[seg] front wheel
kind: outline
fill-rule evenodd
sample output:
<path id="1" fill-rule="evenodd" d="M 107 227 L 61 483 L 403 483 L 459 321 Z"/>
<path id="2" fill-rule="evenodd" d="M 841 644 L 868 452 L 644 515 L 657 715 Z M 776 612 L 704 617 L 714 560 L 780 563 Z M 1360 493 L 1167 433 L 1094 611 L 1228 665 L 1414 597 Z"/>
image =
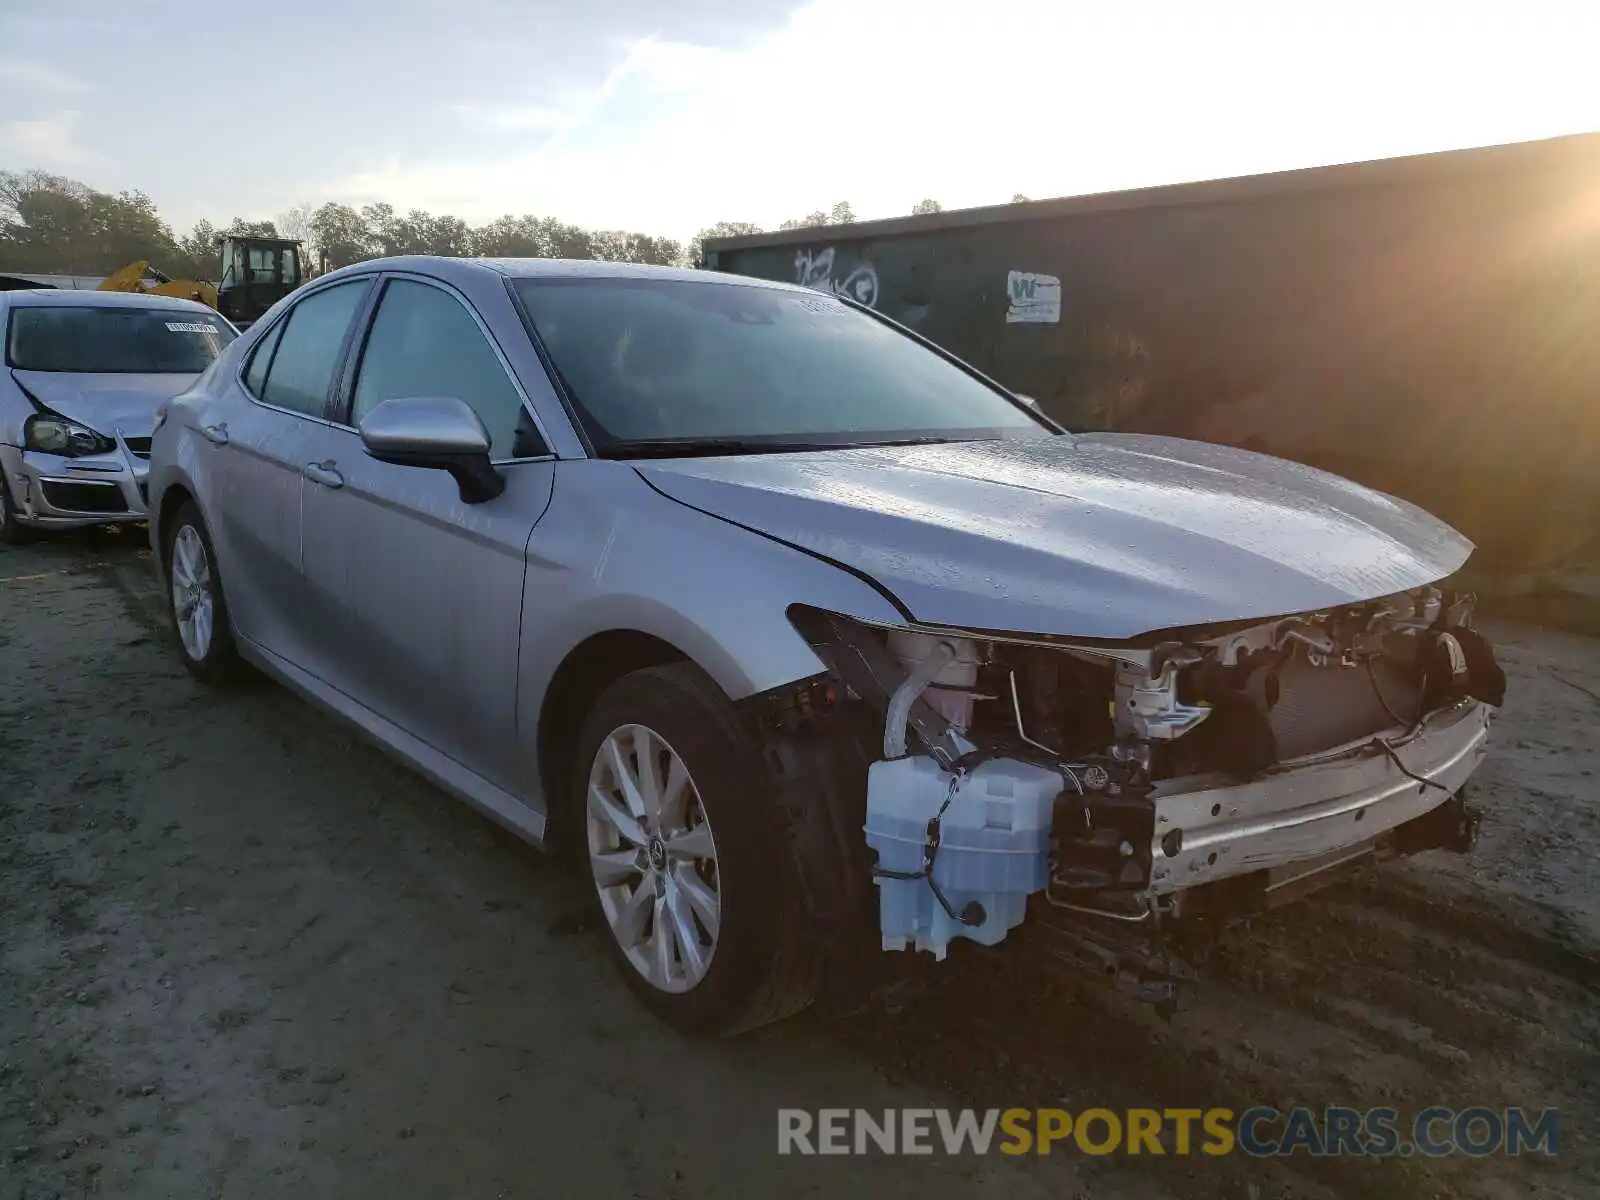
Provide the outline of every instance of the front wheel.
<path id="1" fill-rule="evenodd" d="M 662 1018 L 693 1033 L 728 1035 L 783 1018 L 807 1006 L 815 991 L 815 958 L 793 883 L 793 874 L 759 755 L 718 687 L 695 667 L 680 663 L 629 673 L 606 690 L 589 715 L 580 737 L 572 783 L 598 908 L 614 958 L 630 987 Z"/>
<path id="2" fill-rule="evenodd" d="M 244 671 L 232 636 L 226 601 L 217 569 L 214 549 L 198 510 L 192 502 L 183 503 L 166 530 L 164 561 L 167 569 L 169 611 L 173 633 L 186 668 L 191 674 L 205 682 L 216 682 L 239 677 Z"/>

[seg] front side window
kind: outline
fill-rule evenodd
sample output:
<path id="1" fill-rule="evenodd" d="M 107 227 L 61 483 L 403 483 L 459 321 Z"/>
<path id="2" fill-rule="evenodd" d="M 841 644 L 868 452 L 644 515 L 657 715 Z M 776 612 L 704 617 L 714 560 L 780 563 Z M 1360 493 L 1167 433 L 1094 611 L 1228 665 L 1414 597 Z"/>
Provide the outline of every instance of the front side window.
<path id="1" fill-rule="evenodd" d="M 218 287 L 225 288 L 238 286 L 245 281 L 243 249 L 237 242 L 225 241 L 222 245 L 222 272 Z"/>
<path id="2" fill-rule="evenodd" d="M 323 417 L 331 382 L 348 332 L 368 288 L 368 280 L 354 280 L 319 291 L 297 303 L 287 317 L 259 395 L 268 404 L 313 416 Z"/>
<path id="3" fill-rule="evenodd" d="M 277 250 L 271 247 L 251 247 L 249 251 L 249 278 L 252 283 L 273 283 L 277 281 Z"/>
<path id="4" fill-rule="evenodd" d="M 298 254 L 296 247 L 284 247 L 281 252 L 281 281 L 288 286 L 292 287 L 298 284 L 300 279 L 300 271 Z"/>
<path id="5" fill-rule="evenodd" d="M 224 320 L 210 313 L 183 309 L 130 308 L 54 305 L 13 307 L 7 328 L 6 363 L 21 370 L 92 373 L 197 374 L 206 369 L 238 334 Z"/>
<path id="6" fill-rule="evenodd" d="M 474 319 L 457 299 L 438 288 L 398 278 L 386 286 L 366 342 L 353 396 L 351 421 L 357 425 L 365 414 L 382 401 L 403 397 L 451 397 L 462 400 L 479 415 L 491 437 L 491 458 L 502 459 L 527 456 L 539 450 L 519 444 L 519 431 L 525 443 L 531 433 L 520 396 L 500 360 Z"/>
<path id="7" fill-rule="evenodd" d="M 901 332 L 833 297 L 815 293 L 706 281 L 594 277 L 520 279 L 513 285 L 597 451 L 617 454 L 673 448 L 663 442 L 726 442 L 742 448 L 859 445 L 904 440 L 968 440 L 1048 434 L 1049 426 L 1002 393 Z"/>

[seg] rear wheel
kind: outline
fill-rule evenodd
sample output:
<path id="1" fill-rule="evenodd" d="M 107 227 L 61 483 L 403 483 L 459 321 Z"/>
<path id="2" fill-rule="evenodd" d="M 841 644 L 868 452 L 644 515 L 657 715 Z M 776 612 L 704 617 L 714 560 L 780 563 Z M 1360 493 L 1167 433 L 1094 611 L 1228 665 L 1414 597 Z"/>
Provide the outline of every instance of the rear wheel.
<path id="1" fill-rule="evenodd" d="M 185 501 L 167 528 L 165 559 L 167 568 L 169 609 L 174 636 L 185 665 L 191 674 L 208 683 L 239 677 L 243 672 L 232 635 L 227 608 L 212 544 L 196 506 Z"/>
<path id="2" fill-rule="evenodd" d="M 692 1032 L 727 1035 L 780 1019 L 805 1007 L 815 991 L 815 959 L 792 881 L 787 847 L 779 832 L 760 758 L 719 689 L 695 667 L 680 663 L 631 673 L 608 688 L 590 713 L 580 737 L 572 785 L 599 912 L 615 959 L 630 987 L 663 1019 Z"/>

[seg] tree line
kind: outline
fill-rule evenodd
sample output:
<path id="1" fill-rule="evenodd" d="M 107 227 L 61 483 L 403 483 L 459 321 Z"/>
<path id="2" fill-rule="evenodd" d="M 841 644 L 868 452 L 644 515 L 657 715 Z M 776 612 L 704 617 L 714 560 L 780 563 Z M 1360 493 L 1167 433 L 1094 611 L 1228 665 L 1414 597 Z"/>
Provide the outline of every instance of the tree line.
<path id="1" fill-rule="evenodd" d="M 340 203 L 300 204 L 267 221 L 236 218 L 222 226 L 201 219 L 188 234 L 177 235 L 144 191 L 103 192 L 76 180 L 38 170 L 0 172 L 0 271 L 101 275 L 143 259 L 172 278 L 216 279 L 219 265 L 217 238 L 225 233 L 298 238 L 306 243 L 309 267 L 330 269 L 373 258 L 405 254 L 460 256 L 577 258 L 664 265 L 700 265 L 702 243 L 709 238 L 764 232 L 757 223 L 724 221 L 708 227 L 687 242 L 631 231 L 593 230 L 548 217 L 505 215 L 474 227 L 458 217 L 413 209 L 402 214 L 385 202 L 358 207 Z M 847 224 L 856 220 L 849 202 L 781 223 L 780 230 Z M 920 200 L 912 213 L 941 212 L 937 201 Z"/>

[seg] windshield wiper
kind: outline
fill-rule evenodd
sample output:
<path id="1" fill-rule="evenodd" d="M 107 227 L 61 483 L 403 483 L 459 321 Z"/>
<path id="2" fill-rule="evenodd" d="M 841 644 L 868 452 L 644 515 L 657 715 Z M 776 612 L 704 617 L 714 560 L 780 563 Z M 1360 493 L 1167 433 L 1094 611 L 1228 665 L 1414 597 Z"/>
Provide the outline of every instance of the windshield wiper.
<path id="1" fill-rule="evenodd" d="M 758 439 L 738 438 L 682 438 L 621 440 L 597 447 L 598 456 L 609 459 L 693 457 L 814 451 L 889 446 L 901 446 L 945 443 L 954 440 L 943 436 L 919 436 L 902 438 L 870 438 L 859 441 Z"/>

